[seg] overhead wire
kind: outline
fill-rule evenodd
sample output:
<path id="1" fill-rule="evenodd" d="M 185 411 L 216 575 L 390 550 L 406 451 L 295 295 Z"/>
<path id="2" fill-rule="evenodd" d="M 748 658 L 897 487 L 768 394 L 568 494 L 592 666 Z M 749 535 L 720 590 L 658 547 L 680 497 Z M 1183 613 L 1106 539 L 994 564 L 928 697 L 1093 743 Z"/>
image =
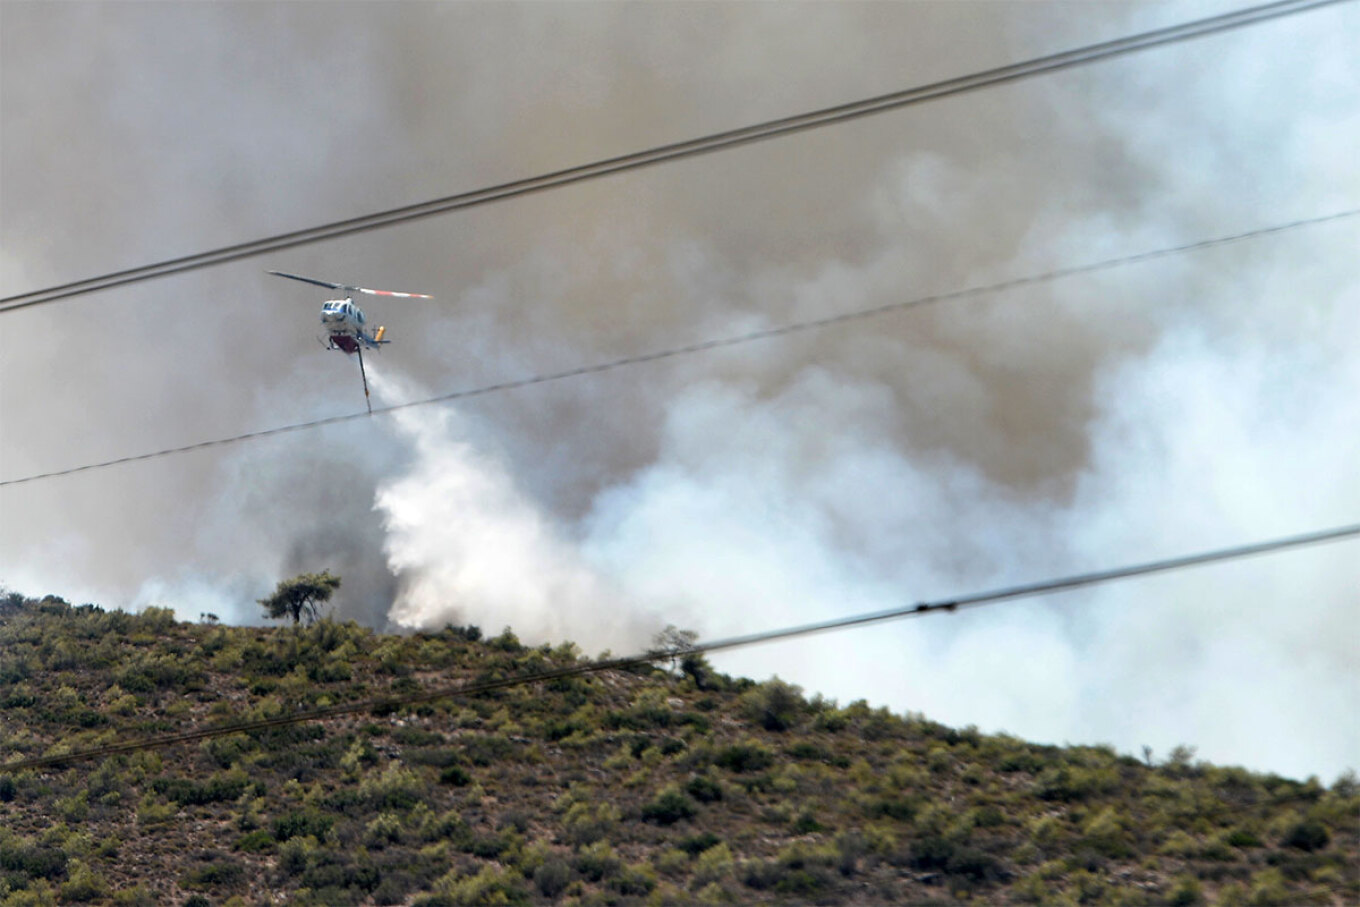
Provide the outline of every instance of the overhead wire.
<path id="1" fill-rule="evenodd" d="M 0 298 L 0 314 L 84 294 L 230 262 L 512 198 L 671 161 L 684 159 L 847 121 L 976 90 L 1302 13 L 1350 0 L 1281 0 L 1120 38 L 861 100 L 665 145 L 502 184 L 272 236 Z"/>
<path id="2" fill-rule="evenodd" d="M 655 649 L 632 656 L 594 660 L 553 669 L 408 693 L 400 696 L 375 698 L 294 712 L 290 714 L 188 730 L 182 732 L 104 745 L 77 751 L 0 763 L 0 773 L 57 768 L 77 762 L 240 733 L 247 733 L 365 712 L 387 712 L 413 705 L 633 667 L 675 657 L 706 654 L 884 622 L 1040 596 L 1132 578 L 1341 541 L 1360 536 L 1359 523 L 1198 553 L 1012 586 L 950 598 L 694 644 Z"/>
<path id="3" fill-rule="evenodd" d="M 1301 219 L 1231 235 L 1196 241 L 961 289 L 736 334 L 571 368 L 454 391 L 432 397 L 372 408 L 371 412 L 359 411 L 269 428 L 0 481 L 0 488 L 217 447 L 395 413 L 411 408 L 456 401 L 557 381 L 767 340 L 949 301 L 984 296 L 1123 266 L 1216 247 L 1360 216 L 1360 207 L 1314 217 Z"/>

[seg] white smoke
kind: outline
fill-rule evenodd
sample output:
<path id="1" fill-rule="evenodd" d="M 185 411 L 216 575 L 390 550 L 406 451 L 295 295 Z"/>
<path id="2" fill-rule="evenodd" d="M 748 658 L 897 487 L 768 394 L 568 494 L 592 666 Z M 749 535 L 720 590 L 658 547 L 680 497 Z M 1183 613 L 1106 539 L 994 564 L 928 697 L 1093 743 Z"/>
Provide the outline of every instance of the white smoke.
<path id="1" fill-rule="evenodd" d="M 1232 545 L 1352 521 L 1360 511 L 1360 429 L 1355 408 L 1360 378 L 1353 356 L 1312 362 L 1316 347 L 1251 348 L 1193 333 L 1170 334 L 1146 356 L 1112 368 L 1098 385 L 1099 411 L 1091 426 L 1092 456 L 1071 500 L 1024 500 L 956 462 L 912 455 L 883 441 L 893 410 L 875 388 L 838 383 L 817 368 L 777 400 L 758 401 L 729 387 L 704 386 L 672 404 L 660 461 L 598 499 L 587 544 L 593 558 L 628 591 L 629 599 L 701 615 L 706 638 L 906 605 L 910 602 Z M 1128 752 L 1190 743 L 1214 761 L 1269 765 L 1297 773 L 1338 772 L 1360 761 L 1354 714 L 1360 713 L 1355 641 L 1360 590 L 1352 553 L 1341 544 L 1081 592 L 723 656 L 720 663 L 742 674 L 783 676 L 842 699 L 865 696 L 956 724 L 972 723 L 1046 740 L 1105 740 Z M 1333 320 L 1325 330 L 1345 331 L 1354 315 Z"/>
<path id="2" fill-rule="evenodd" d="M 644 622 L 645 607 L 625 606 L 609 583 L 584 564 L 571 541 L 519 489 L 501 463 L 472 446 L 465 422 L 454 409 L 403 409 L 393 416 L 398 433 L 412 445 L 415 463 L 404 474 L 378 484 L 374 507 L 382 514 L 388 567 L 398 579 L 399 591 L 389 613 L 390 620 L 403 627 L 436 628 L 445 624 L 474 624 L 493 632 L 508 626 L 531 644 L 572 638 L 587 644 L 624 649 L 639 649 L 649 637 Z M 395 379 L 375 370 L 370 379 L 377 396 L 386 402 L 421 396 Z"/>
<path id="3" fill-rule="evenodd" d="M 399 415 L 400 430 L 415 447 L 414 465 L 379 488 L 389 563 L 403 585 L 392 619 L 408 627 L 467 622 L 512 627 L 532 641 L 565 639 L 635 649 L 660 622 L 694 626 L 705 639 L 824 619 L 1073 572 L 1117 566 L 1346 522 L 1360 512 L 1360 428 L 1352 402 L 1360 392 L 1360 370 L 1352 357 L 1318 355 L 1324 335 L 1354 327 L 1353 306 L 1328 308 L 1317 341 L 1274 348 L 1188 329 L 1171 330 L 1148 354 L 1111 366 L 1097 384 L 1091 458 L 1068 501 L 1021 497 L 953 458 L 911 452 L 895 444 L 893 399 L 880 387 L 844 380 L 814 366 L 774 399 L 716 380 L 695 386 L 668 405 L 660 452 L 653 464 L 601 493 L 579 528 L 560 526 L 520 491 L 501 465 L 466 440 L 473 434 L 454 412 L 413 409 Z M 1055 741 L 1103 740 L 1127 752 L 1190 743 L 1211 760 L 1266 765 L 1300 774 L 1339 772 L 1360 758 L 1354 723 L 1337 717 L 1360 712 L 1355 653 L 1357 586 L 1352 556 L 1339 545 L 1051 597 L 721 656 L 719 664 L 740 674 L 779 675 L 843 700 L 862 696 L 944 720 Z M 393 381 L 374 382 L 388 396 Z"/>
<path id="4" fill-rule="evenodd" d="M 345 578 L 333 612 L 378 626 L 509 625 L 525 639 L 635 650 L 664 622 L 714 638 L 1356 520 L 1356 295 L 1353 221 L 672 361 L 471 399 L 456 413 L 429 409 L 0 490 L 0 580 L 26 591 L 258 621 L 255 600 L 283 575 L 328 568 Z M 437 303 L 372 304 L 395 343 L 382 358 L 432 392 L 477 386 L 1324 213 L 1360 199 L 1360 66 L 1355 5 L 1341 5 L 1249 29 L 608 180 L 13 314 L 0 338 L 0 417 L 6 478 L 355 410 L 361 404 L 353 362 L 315 347 L 313 299 L 261 273 L 261 267 L 440 295 Z M 1210 14 L 1224 3 L 1165 4 L 479 5 L 177 5 L 0 4 L 4 280 L 8 292 L 563 167 Z M 784 676 L 815 690 L 1048 740 L 1109 741 L 1126 750 L 1191 743 L 1212 759 L 1307 775 L 1357 764 L 1355 576 L 1344 545 L 735 653 L 719 661 L 735 673 Z M 392 400 L 417 391 L 377 374 Z"/>

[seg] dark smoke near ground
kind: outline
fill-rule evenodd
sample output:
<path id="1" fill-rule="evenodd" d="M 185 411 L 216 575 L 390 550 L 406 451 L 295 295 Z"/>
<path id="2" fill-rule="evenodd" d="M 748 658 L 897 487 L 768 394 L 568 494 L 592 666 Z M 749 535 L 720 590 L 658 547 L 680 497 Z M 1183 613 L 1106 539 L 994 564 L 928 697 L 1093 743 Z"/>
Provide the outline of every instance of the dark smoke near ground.
<path id="1" fill-rule="evenodd" d="M 389 630 L 471 623 L 536 642 L 573 638 L 589 651 L 638 649 L 669 622 L 714 638 L 1360 520 L 1355 220 L 1249 242 L 739 347 L 241 445 L 0 489 L 0 582 L 23 591 L 258 623 L 258 599 L 283 577 L 327 568 L 344 577 L 334 613 Z M 360 409 L 356 363 L 315 344 L 318 291 L 265 275 L 266 268 L 437 296 L 437 301 L 362 300 L 394 344 L 369 359 L 380 400 L 423 397 L 1354 208 L 1360 201 L 1354 151 L 1360 139 L 1360 13 L 1345 6 L 734 151 L 2 316 L 0 331 L 0 477 L 7 478 Z M 434 197 L 885 92 L 1214 13 L 1233 4 L 29 4 L 0 4 L 0 288 L 5 294 Z M 1111 742 L 1124 751 L 1192 744 L 1207 758 L 1307 776 L 1360 764 L 1355 554 L 1341 545 L 988 610 L 730 654 L 721 667 L 1038 739 Z"/>

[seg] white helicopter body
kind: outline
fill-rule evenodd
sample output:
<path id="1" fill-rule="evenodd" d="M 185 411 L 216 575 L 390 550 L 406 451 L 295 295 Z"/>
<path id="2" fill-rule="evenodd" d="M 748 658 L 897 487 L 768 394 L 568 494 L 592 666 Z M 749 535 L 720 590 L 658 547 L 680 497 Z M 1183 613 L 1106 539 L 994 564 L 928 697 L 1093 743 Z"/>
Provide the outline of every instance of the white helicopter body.
<path id="1" fill-rule="evenodd" d="M 362 355 L 364 349 L 378 349 L 389 341 L 384 339 L 385 327 L 381 325 L 371 332 L 367 328 L 364 312 L 354 303 L 352 295 L 336 299 L 329 299 L 323 302 L 320 317 L 323 328 L 326 332 L 328 348 L 340 350 L 348 354 L 358 354 L 366 401 L 369 395 Z M 333 289 L 383 296 L 430 299 L 434 297 L 423 294 L 378 290 L 339 284 L 272 270 L 270 274 Z"/>

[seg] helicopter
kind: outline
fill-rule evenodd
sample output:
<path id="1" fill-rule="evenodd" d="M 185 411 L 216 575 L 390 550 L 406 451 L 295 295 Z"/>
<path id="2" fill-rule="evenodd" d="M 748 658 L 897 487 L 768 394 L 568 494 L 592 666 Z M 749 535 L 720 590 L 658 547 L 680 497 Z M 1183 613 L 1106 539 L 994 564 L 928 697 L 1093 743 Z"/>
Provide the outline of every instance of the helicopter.
<path id="1" fill-rule="evenodd" d="M 352 295 L 341 299 L 330 299 L 323 302 L 320 316 L 321 322 L 328 335 L 327 348 L 350 354 L 357 354 L 368 412 L 373 413 L 363 360 L 363 349 L 379 349 L 390 341 L 384 339 L 385 326 L 380 326 L 370 333 L 367 329 L 364 313 L 353 301 Z M 435 297 L 423 294 L 371 289 L 324 281 L 270 269 L 270 274 L 345 292 L 349 294 L 357 292 L 370 295 L 430 299 Z"/>

